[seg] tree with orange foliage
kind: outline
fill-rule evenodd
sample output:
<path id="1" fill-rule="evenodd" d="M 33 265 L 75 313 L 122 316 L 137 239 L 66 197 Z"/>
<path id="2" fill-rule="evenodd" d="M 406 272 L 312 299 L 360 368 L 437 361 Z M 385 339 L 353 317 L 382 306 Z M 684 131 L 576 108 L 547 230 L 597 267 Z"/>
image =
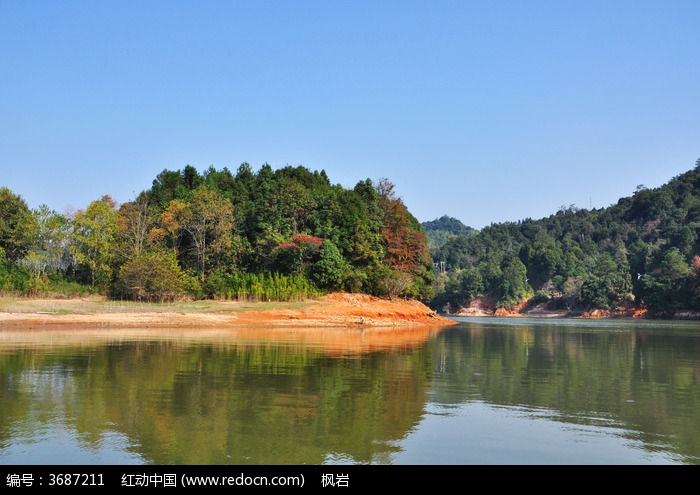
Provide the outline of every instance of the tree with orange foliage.
<path id="1" fill-rule="evenodd" d="M 432 265 L 426 236 L 420 224 L 406 207 L 401 198 L 397 197 L 394 192 L 394 184 L 385 178 L 380 180 L 377 189 L 383 214 L 383 226 L 381 233 L 385 242 L 385 255 L 384 262 L 393 270 L 410 275 L 415 283 L 419 277 L 429 286 L 430 273 L 429 269 Z M 410 286 L 412 284 L 402 284 Z"/>

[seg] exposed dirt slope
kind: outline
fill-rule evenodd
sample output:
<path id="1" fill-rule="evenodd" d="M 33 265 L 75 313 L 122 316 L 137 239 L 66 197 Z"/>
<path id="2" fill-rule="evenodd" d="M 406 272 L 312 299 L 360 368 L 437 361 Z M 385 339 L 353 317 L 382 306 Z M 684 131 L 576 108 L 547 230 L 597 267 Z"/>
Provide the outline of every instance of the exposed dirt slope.
<path id="1" fill-rule="evenodd" d="M 453 320 L 441 316 L 420 302 L 412 300 L 388 300 L 361 294 L 336 293 L 298 304 L 256 304 L 220 301 L 210 302 L 200 309 L 194 305 L 151 306 L 147 305 L 117 306 L 104 301 L 96 304 L 94 300 L 55 300 L 19 299 L 0 308 L 0 327 L 15 327 L 32 328 L 58 326 L 81 326 L 127 328 L 204 327 L 223 327 L 232 325 L 301 327 L 346 326 L 391 327 L 410 325 L 430 325 L 441 326 L 455 324 Z"/>
<path id="2" fill-rule="evenodd" d="M 532 306 L 528 304 L 528 300 L 523 300 L 520 304 L 511 309 L 497 308 L 493 300 L 486 298 L 476 298 L 471 303 L 455 312 L 452 316 L 490 316 L 513 317 L 568 317 L 591 318 L 643 318 L 649 315 L 647 310 L 635 308 L 630 305 L 621 306 L 612 310 L 594 309 L 586 311 L 572 311 L 564 309 L 554 309 L 548 308 L 546 303 L 537 304 Z M 673 316 L 680 319 L 697 319 L 698 315 L 686 310 L 686 312 L 678 312 Z"/>

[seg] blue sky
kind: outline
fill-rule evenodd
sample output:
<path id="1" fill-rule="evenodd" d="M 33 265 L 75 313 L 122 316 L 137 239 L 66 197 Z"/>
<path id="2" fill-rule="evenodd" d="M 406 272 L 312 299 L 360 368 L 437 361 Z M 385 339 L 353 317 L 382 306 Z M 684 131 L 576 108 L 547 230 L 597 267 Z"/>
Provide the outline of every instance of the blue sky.
<path id="1" fill-rule="evenodd" d="M 326 171 L 332 182 L 351 188 L 360 180 L 389 178 L 412 213 L 422 222 L 448 214 L 477 229 L 498 222 L 547 217 L 564 205 L 599 209 L 633 193 L 639 183 L 653 188 L 694 167 L 700 151 L 700 2 L 679 0 L 345 1 L 269 0 L 250 1 L 106 0 L 100 1 L 0 0 L 0 186 L 8 187 L 34 207 L 44 204 L 60 212 L 83 208 L 106 193 L 119 202 L 130 201 L 164 169 L 177 170 L 189 164 L 202 171 L 211 166 L 236 170 L 243 161 L 254 167 L 296 165 Z"/>

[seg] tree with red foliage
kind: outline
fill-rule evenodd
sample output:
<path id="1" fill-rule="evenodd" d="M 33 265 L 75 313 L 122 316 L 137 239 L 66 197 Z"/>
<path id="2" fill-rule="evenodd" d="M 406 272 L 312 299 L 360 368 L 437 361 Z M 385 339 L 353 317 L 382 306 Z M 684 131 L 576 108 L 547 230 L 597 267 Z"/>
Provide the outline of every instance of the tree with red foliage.
<path id="1" fill-rule="evenodd" d="M 384 225 L 382 232 L 385 242 L 386 251 L 385 260 L 391 268 L 405 272 L 412 272 L 431 260 L 426 236 L 417 220 L 412 216 L 400 198 L 396 197 L 393 184 L 386 179 L 382 179 L 379 184 L 378 189 L 380 196 L 380 203 L 384 213 Z"/>
<path id="2" fill-rule="evenodd" d="M 387 179 L 381 179 L 377 187 L 383 214 L 383 227 L 381 232 L 385 243 L 385 253 L 384 262 L 394 271 L 411 275 L 415 284 L 405 284 L 411 295 L 424 295 L 430 285 L 431 277 L 430 268 L 432 264 L 426 236 L 420 224 L 408 210 L 403 202 L 394 192 L 394 185 Z M 418 288 L 416 284 L 423 286 Z"/>
<path id="3" fill-rule="evenodd" d="M 325 239 L 304 233 L 292 235 L 290 240 L 286 240 L 278 244 L 274 258 L 274 264 L 276 269 L 282 273 L 289 274 L 307 274 L 309 266 L 318 260 L 321 254 L 321 246 Z"/>

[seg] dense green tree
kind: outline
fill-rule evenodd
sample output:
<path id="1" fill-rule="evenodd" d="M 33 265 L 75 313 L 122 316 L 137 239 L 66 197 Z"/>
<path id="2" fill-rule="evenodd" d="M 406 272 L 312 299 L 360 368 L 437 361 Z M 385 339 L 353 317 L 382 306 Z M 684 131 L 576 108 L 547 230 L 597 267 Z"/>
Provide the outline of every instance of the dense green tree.
<path id="1" fill-rule="evenodd" d="M 73 234 L 74 242 L 72 248 L 77 264 L 86 268 L 89 275 L 89 281 L 92 286 L 106 289 L 111 282 L 113 271 L 113 263 L 116 252 L 115 247 L 118 231 L 115 203 L 109 196 L 104 196 L 99 200 L 91 202 L 85 211 L 78 211 L 73 220 Z"/>
<path id="2" fill-rule="evenodd" d="M 179 171 L 172 171 L 165 169 L 154 180 L 149 191 L 149 196 L 153 203 L 157 204 L 164 208 L 174 199 L 184 196 L 185 187 L 182 184 L 182 173 Z"/>
<path id="3" fill-rule="evenodd" d="M 518 303 L 524 300 L 530 291 L 527 279 L 527 268 L 517 256 L 509 256 L 504 259 L 501 268 L 502 277 L 498 287 L 497 293 L 498 297 L 497 305 L 510 309 Z"/>
<path id="4" fill-rule="evenodd" d="M 8 187 L 0 187 L 0 246 L 4 251 L 6 258 L 13 262 L 20 260 L 24 256 L 33 240 L 32 236 L 36 234 L 36 230 L 33 222 L 33 218 L 26 202 L 22 197 L 14 193 Z"/>
<path id="5" fill-rule="evenodd" d="M 320 247 L 320 259 L 313 265 L 312 274 L 314 280 L 319 287 L 323 289 L 334 290 L 342 289 L 346 275 L 349 269 L 349 265 L 336 246 L 330 240 L 324 240 Z"/>
<path id="6" fill-rule="evenodd" d="M 119 297 L 150 302 L 161 302 L 172 301 L 183 295 L 186 284 L 186 277 L 172 252 L 168 251 L 141 251 L 121 265 L 116 286 Z"/>
<path id="7" fill-rule="evenodd" d="M 527 271 L 529 280 L 534 287 L 542 287 L 547 281 L 551 279 L 562 264 L 562 255 L 560 247 L 554 237 L 548 233 L 546 229 L 542 228 L 537 230 L 531 241 L 523 246 L 521 256 L 527 265 Z"/>
<path id="8" fill-rule="evenodd" d="M 466 296 L 466 300 L 470 301 L 476 298 L 484 292 L 485 286 L 483 281 L 482 274 L 477 267 L 468 267 L 459 272 L 459 287 L 462 293 Z"/>
<path id="9" fill-rule="evenodd" d="M 691 273 L 690 267 L 681 252 L 676 247 L 672 247 L 660 256 L 660 260 L 656 269 L 642 276 L 639 291 L 641 302 L 653 309 L 673 309 L 691 305 L 690 296 L 687 291 Z"/>

